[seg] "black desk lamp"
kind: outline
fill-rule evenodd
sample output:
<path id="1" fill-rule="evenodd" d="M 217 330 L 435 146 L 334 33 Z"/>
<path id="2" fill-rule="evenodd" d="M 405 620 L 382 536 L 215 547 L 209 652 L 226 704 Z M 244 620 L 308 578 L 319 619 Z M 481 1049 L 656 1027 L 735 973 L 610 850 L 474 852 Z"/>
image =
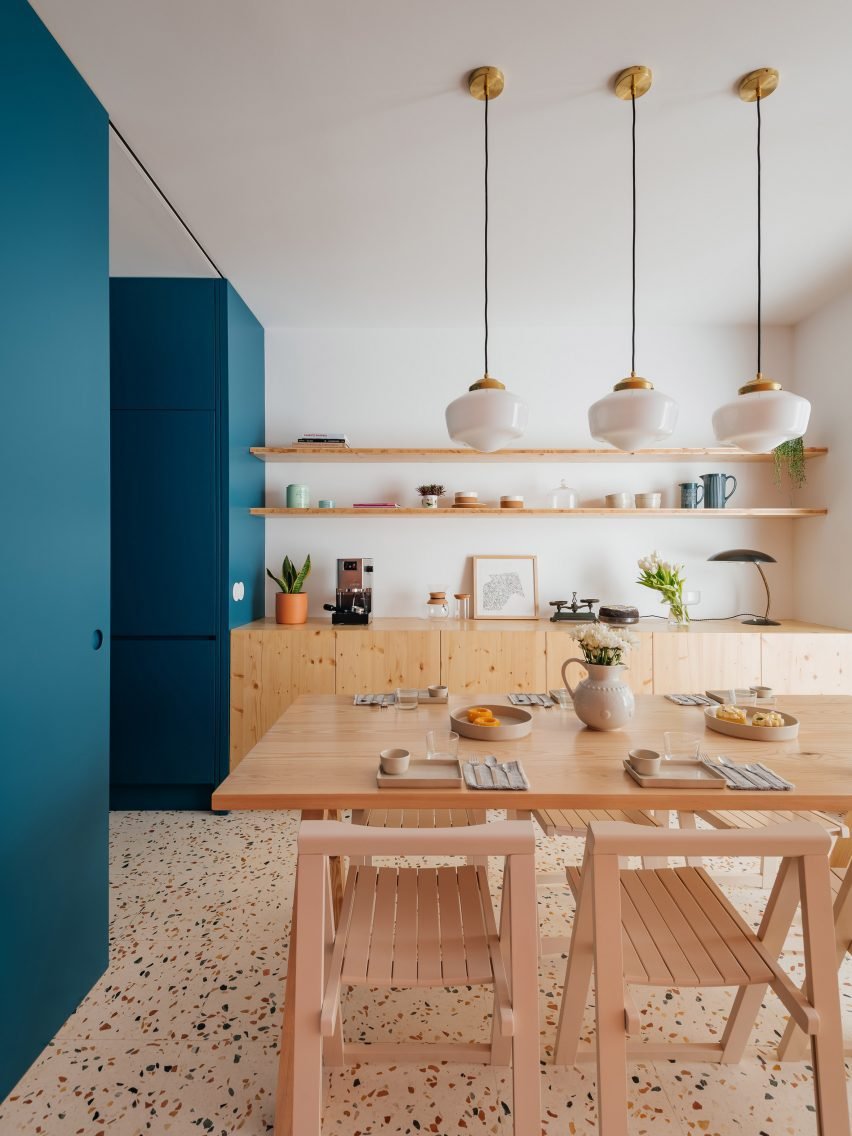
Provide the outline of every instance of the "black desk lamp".
<path id="1" fill-rule="evenodd" d="M 761 576 L 766 592 L 766 609 L 764 617 L 751 618 L 743 620 L 743 624 L 759 626 L 780 626 L 779 621 L 775 621 L 768 618 L 770 605 L 770 590 L 764 573 L 761 567 L 761 563 L 776 563 L 775 558 L 762 552 L 748 549 L 734 549 L 724 551 L 709 557 L 708 561 L 739 562 L 750 562 L 754 564 Z"/>

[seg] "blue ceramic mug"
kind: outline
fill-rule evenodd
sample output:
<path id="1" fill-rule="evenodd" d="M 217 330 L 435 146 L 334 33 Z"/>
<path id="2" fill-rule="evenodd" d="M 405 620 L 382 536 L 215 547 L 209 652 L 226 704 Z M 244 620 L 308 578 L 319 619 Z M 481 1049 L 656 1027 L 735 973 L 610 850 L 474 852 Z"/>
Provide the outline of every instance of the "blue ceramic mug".
<path id="1" fill-rule="evenodd" d="M 700 505 L 704 498 L 704 489 L 695 482 L 689 482 L 685 483 L 679 483 L 680 493 L 680 507 L 684 509 L 695 509 Z"/>
<path id="2" fill-rule="evenodd" d="M 721 473 L 701 474 L 701 480 L 704 484 L 704 491 L 703 504 L 704 508 L 724 508 L 727 501 L 737 488 L 737 482 L 734 476 Z M 727 492 L 727 481 L 733 481 L 733 487 Z"/>

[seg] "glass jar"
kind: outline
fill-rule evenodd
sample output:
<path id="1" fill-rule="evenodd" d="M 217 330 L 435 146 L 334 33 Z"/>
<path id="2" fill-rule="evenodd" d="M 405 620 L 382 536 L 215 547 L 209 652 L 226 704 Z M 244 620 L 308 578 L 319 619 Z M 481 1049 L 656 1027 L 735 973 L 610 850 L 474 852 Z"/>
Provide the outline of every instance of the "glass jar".
<path id="1" fill-rule="evenodd" d="M 470 594 L 462 593 L 458 594 L 454 594 L 455 604 L 455 619 L 462 621 L 467 621 L 470 617 Z"/>
<path id="2" fill-rule="evenodd" d="M 576 490 L 568 486 L 563 478 L 559 485 L 551 491 L 550 507 L 554 509 L 573 509 L 577 508 L 578 502 L 578 495 Z"/>
<path id="3" fill-rule="evenodd" d="M 430 597 L 426 604 L 426 618 L 429 620 L 444 620 L 448 618 L 449 614 L 449 606 L 445 592 L 431 592 Z"/>

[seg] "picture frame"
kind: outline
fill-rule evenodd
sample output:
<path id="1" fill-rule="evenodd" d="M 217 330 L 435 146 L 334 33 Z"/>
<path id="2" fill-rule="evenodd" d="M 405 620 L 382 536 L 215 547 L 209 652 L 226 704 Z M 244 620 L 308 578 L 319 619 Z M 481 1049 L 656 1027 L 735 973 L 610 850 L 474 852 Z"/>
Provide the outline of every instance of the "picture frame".
<path id="1" fill-rule="evenodd" d="M 507 555 L 486 555 L 473 557 L 473 619 L 538 619 L 538 598 L 537 555 Z"/>

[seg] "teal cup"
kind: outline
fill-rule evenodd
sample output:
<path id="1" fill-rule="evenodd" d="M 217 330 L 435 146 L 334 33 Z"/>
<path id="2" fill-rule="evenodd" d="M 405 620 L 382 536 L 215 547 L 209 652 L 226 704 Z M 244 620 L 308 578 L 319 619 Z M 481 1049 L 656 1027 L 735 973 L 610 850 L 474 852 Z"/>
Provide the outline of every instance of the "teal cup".
<path id="1" fill-rule="evenodd" d="M 286 491 L 286 504 L 287 508 L 298 508 L 300 509 L 309 507 L 309 487 L 305 485 L 295 484 L 288 484 Z"/>
<path id="2" fill-rule="evenodd" d="M 333 509 L 335 506 L 335 501 L 332 499 L 320 499 L 317 506 L 321 509 Z"/>
<path id="3" fill-rule="evenodd" d="M 684 509 L 696 509 L 701 503 L 704 496 L 704 489 L 695 482 L 690 482 L 686 483 L 679 483 L 680 495 L 680 507 Z"/>

